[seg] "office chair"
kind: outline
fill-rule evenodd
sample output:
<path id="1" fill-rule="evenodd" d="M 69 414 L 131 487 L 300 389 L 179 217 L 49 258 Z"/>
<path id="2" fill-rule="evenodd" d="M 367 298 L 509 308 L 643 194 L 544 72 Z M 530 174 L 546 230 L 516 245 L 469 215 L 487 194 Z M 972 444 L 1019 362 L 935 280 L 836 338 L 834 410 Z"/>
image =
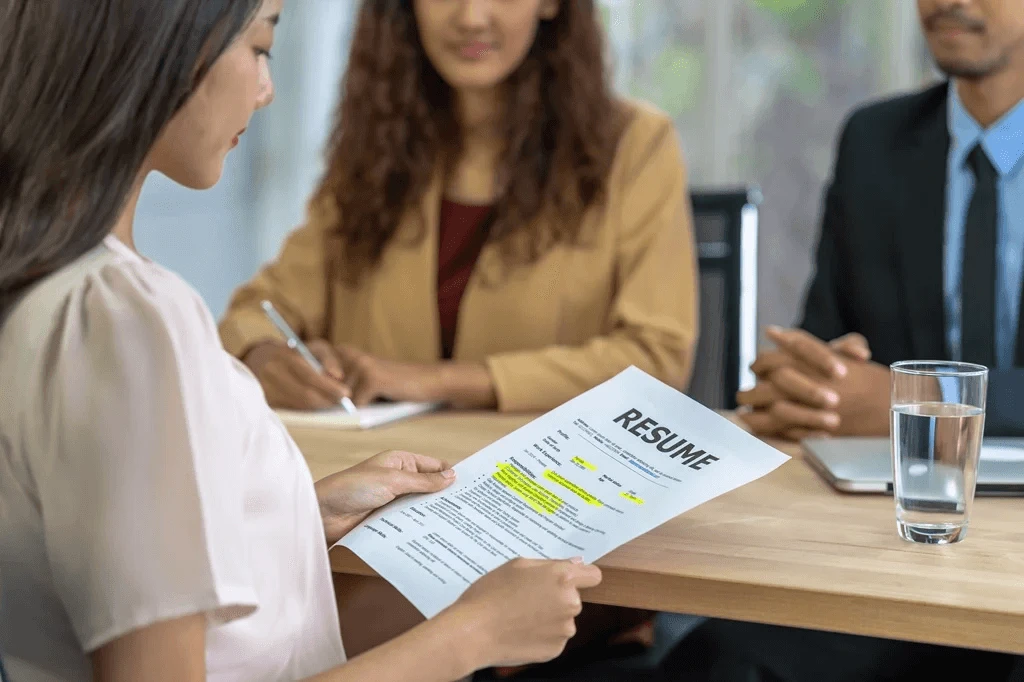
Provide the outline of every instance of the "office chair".
<path id="1" fill-rule="evenodd" d="M 735 392 L 753 384 L 753 376 L 749 369 L 757 353 L 757 292 L 758 222 L 761 193 L 752 187 L 715 191 L 694 191 L 691 196 L 698 253 L 700 296 L 699 338 L 693 376 L 687 394 L 710 409 L 729 410 L 736 408 Z"/>

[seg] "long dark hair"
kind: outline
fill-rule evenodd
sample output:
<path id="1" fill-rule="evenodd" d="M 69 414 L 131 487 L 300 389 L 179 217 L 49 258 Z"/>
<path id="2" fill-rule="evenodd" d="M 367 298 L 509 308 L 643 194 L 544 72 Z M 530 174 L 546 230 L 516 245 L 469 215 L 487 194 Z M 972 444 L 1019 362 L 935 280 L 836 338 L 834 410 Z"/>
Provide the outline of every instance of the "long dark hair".
<path id="1" fill-rule="evenodd" d="M 419 201 L 439 167 L 459 156 L 461 141 L 451 89 L 433 67 L 421 44 L 411 0 L 363 0 L 354 33 L 343 93 L 327 155 L 328 169 L 319 192 L 320 198 L 333 203 L 340 218 L 331 235 L 328 258 L 344 255 L 334 272 L 352 282 L 378 263 L 405 213 Z M 490 238 L 500 244 L 507 263 L 535 261 L 554 244 L 575 242 L 579 238 L 583 211 L 601 199 L 625 121 L 624 110 L 613 97 L 607 75 L 601 25 L 593 0 L 564 0 L 555 19 L 542 21 L 527 57 L 506 83 L 505 148 L 498 172 L 498 191 Z"/>
<path id="2" fill-rule="evenodd" d="M 103 240 L 122 211 L 148 153 L 163 128 L 186 101 L 209 68 L 253 18 L 263 0 L 4 0 L 0 5 L 0 313 L 25 286 L 81 256 Z"/>

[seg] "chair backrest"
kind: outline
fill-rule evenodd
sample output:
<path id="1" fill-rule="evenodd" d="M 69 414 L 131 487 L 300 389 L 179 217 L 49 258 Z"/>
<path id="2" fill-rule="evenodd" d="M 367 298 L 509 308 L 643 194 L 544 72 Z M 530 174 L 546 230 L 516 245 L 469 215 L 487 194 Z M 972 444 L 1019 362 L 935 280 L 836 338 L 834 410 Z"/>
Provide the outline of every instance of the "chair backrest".
<path id="1" fill-rule="evenodd" d="M 735 392 L 754 383 L 749 368 L 756 355 L 757 331 L 757 296 L 758 216 L 761 194 L 755 187 L 716 191 L 695 191 L 691 194 L 699 262 L 700 294 L 700 332 L 694 372 L 688 394 L 711 409 L 735 409 Z"/>

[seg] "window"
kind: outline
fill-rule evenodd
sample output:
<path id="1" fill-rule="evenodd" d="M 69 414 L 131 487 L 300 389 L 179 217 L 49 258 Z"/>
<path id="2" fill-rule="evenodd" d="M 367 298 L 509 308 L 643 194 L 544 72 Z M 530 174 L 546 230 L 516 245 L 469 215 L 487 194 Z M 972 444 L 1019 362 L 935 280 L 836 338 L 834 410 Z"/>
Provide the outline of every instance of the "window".
<path id="1" fill-rule="evenodd" d="M 599 0 L 613 58 L 616 87 L 625 94 L 648 100 L 671 115 L 678 126 L 689 167 L 691 185 L 695 188 L 753 183 L 762 188 L 760 259 L 760 323 L 791 324 L 799 312 L 818 231 L 824 183 L 830 172 L 836 138 L 843 120 L 855 106 L 886 93 L 915 88 L 931 77 L 913 3 L 882 0 Z"/>

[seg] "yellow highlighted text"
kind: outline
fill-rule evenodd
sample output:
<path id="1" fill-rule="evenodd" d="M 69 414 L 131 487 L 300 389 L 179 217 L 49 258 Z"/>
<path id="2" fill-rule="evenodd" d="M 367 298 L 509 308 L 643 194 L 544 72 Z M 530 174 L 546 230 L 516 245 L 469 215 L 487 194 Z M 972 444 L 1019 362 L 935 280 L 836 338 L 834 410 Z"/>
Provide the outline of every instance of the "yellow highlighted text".
<path id="1" fill-rule="evenodd" d="M 620 496 L 638 505 L 644 505 L 644 500 L 630 493 L 624 492 L 620 492 Z"/>
<path id="2" fill-rule="evenodd" d="M 601 507 L 604 504 L 594 496 L 577 485 L 566 479 L 552 470 L 547 470 L 544 474 L 544 478 L 569 490 L 590 505 Z"/>
<path id="3" fill-rule="evenodd" d="M 553 514 L 564 504 L 563 500 L 532 480 L 515 466 L 508 463 L 499 463 L 497 472 L 493 474 L 493 478 L 517 495 L 533 508 L 537 512 L 543 514 Z"/>
<path id="4" fill-rule="evenodd" d="M 578 456 L 575 456 L 571 461 L 591 471 L 596 471 L 597 467 L 594 465 Z"/>

